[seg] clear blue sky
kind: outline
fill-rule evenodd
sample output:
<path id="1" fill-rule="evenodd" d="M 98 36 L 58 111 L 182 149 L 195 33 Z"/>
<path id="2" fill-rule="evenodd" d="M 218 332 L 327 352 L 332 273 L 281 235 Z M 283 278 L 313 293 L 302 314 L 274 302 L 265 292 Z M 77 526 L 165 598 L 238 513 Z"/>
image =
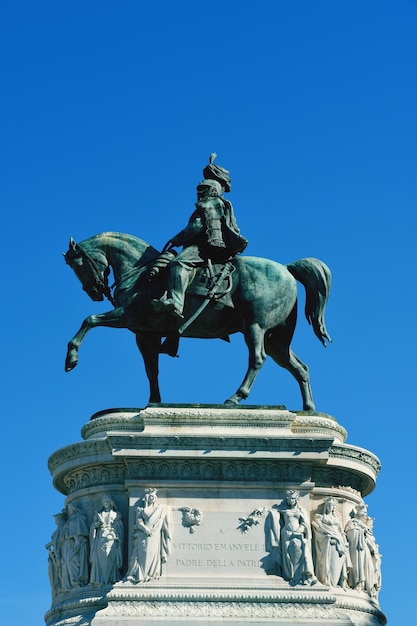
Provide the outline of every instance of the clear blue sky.
<path id="1" fill-rule="evenodd" d="M 349 442 L 377 453 L 384 465 L 375 491 L 367 500 L 383 558 L 383 586 L 379 601 L 392 626 L 409 623 L 415 583 L 415 511 L 413 491 L 415 444 L 415 368 L 417 142 L 417 1 L 413 0 L 226 1 L 46 1 L 2 0 L 0 11 L 1 87 L 2 322 L 2 525 L 1 612 L 4 622 L 16 626 L 41 623 L 50 604 L 46 544 L 55 527 L 52 515 L 61 509 L 65 498 L 53 490 L 46 459 L 58 448 L 79 440 L 81 427 L 95 411 L 118 406 L 143 407 L 147 401 L 147 382 L 130 332 L 100 328 L 89 335 L 82 348 L 78 369 L 64 374 L 65 345 L 88 313 L 105 311 L 107 306 L 91 302 L 61 258 L 71 234 L 78 241 L 105 230 L 133 233 L 159 248 L 186 223 L 195 201 L 195 186 L 211 151 L 218 152 L 218 163 L 230 169 L 233 180 L 232 199 L 241 229 L 250 241 L 248 253 L 287 263 L 306 256 L 318 256 L 332 268 L 334 284 L 327 312 L 327 326 L 335 342 L 324 351 L 302 316 L 304 294 L 293 348 L 310 367 L 317 409 L 332 415 L 349 431 Z M 164 402 L 220 403 L 237 388 L 246 365 L 246 352 L 240 335 L 230 343 L 183 341 L 179 359 L 162 358 L 161 383 Z M 284 404 L 290 409 L 301 409 L 297 385 L 287 372 L 268 362 L 257 381 L 249 401 L 254 404 Z"/>

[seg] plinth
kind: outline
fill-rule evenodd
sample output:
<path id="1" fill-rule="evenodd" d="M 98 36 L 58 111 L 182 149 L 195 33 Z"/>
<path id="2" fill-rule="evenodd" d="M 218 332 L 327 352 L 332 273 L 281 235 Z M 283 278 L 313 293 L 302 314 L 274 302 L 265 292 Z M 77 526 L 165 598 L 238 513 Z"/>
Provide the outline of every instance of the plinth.
<path id="1" fill-rule="evenodd" d="M 380 583 L 380 556 L 363 499 L 374 487 L 380 464 L 374 454 L 346 442 L 347 432 L 333 417 L 321 413 L 291 412 L 282 407 L 247 406 L 236 408 L 208 405 L 158 405 L 140 409 L 112 409 L 95 414 L 82 430 L 83 440 L 55 452 L 48 461 L 55 487 L 66 497 L 65 508 L 51 541 L 50 574 L 53 595 L 51 608 L 45 618 L 47 626 L 125 626 L 170 623 L 203 626 L 216 623 L 261 625 L 268 624 L 384 625 L 386 621 L 377 600 Z M 335 519 L 333 531 L 325 525 Z"/>

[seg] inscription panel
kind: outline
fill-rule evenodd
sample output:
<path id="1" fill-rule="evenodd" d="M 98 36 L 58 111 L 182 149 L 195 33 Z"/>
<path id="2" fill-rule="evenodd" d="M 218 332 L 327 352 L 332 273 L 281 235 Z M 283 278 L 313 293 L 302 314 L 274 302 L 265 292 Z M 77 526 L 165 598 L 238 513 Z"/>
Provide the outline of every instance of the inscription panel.
<path id="1" fill-rule="evenodd" d="M 170 577 L 230 577 L 259 577 L 264 578 L 266 574 L 263 568 L 263 560 L 266 556 L 264 541 L 263 524 L 253 530 L 250 535 L 242 533 L 239 529 L 239 514 L 229 512 L 207 512 L 204 516 L 204 522 L 192 532 L 181 525 L 181 521 L 177 513 L 173 513 L 174 522 L 171 552 L 166 567 L 166 574 Z"/>

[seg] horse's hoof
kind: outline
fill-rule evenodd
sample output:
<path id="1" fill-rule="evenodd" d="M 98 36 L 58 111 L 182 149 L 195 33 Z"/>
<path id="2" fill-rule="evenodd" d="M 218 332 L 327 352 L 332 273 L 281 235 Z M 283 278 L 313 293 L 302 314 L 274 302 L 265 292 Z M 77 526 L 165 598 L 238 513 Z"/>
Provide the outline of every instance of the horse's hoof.
<path id="1" fill-rule="evenodd" d="M 239 404 L 238 400 L 235 400 L 231 398 L 228 398 L 224 403 L 225 406 L 235 407 L 239 405 Z"/>
<path id="2" fill-rule="evenodd" d="M 75 368 L 77 366 L 78 362 L 78 357 L 73 357 L 71 358 L 68 356 L 65 363 L 65 372 L 69 372 Z"/>
<path id="3" fill-rule="evenodd" d="M 312 404 L 305 404 L 303 407 L 303 411 L 308 412 L 314 412 L 315 410 L 315 406 L 312 402 Z"/>

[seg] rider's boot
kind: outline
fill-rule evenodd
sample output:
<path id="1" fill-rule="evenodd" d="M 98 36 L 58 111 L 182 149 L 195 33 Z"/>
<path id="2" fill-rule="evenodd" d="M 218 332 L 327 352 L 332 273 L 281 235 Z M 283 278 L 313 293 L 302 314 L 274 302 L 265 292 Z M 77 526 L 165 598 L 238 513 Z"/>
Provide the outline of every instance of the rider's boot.
<path id="1" fill-rule="evenodd" d="M 160 312 L 166 312 L 178 318 L 183 319 L 183 312 L 185 292 L 194 275 L 194 268 L 188 263 L 175 259 L 170 266 L 170 272 L 168 290 L 167 296 L 163 296 L 160 300 L 152 300 L 152 305 L 155 311 Z"/>
<path id="2" fill-rule="evenodd" d="M 184 318 L 183 314 L 175 306 L 171 298 L 163 297 L 160 299 L 153 299 L 151 302 L 154 311 L 158 313 L 162 313 L 164 312 L 169 314 L 177 318 L 182 319 Z"/>

